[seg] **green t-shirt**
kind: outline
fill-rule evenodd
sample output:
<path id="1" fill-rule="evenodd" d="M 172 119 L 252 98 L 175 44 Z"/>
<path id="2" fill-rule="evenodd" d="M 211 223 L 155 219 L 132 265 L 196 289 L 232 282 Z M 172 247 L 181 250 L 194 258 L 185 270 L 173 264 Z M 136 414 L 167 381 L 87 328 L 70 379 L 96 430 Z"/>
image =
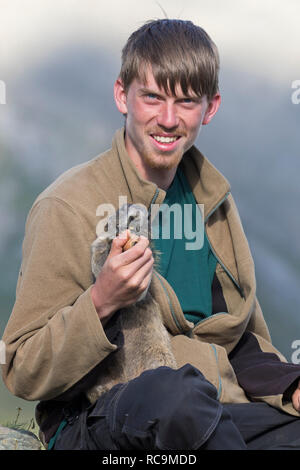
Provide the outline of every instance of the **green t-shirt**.
<path id="1" fill-rule="evenodd" d="M 211 250 L 205 233 L 202 213 L 197 204 L 188 182 L 182 170 L 178 167 L 174 180 L 166 193 L 166 197 L 152 227 L 152 240 L 156 249 L 159 253 L 157 270 L 166 278 L 176 293 L 186 318 L 196 324 L 200 320 L 212 315 L 212 286 L 217 260 Z"/>

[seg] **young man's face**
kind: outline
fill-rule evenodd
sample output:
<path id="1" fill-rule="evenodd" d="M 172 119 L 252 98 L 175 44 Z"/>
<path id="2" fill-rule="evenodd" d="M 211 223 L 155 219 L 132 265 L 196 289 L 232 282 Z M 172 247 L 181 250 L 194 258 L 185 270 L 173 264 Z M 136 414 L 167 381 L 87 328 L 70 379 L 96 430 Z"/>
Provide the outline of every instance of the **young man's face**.
<path id="1" fill-rule="evenodd" d="M 118 109 L 122 114 L 126 114 L 126 126 L 125 145 L 130 156 L 138 167 L 157 169 L 171 169 L 177 167 L 184 153 L 193 145 L 202 125 L 208 124 L 219 107 L 220 101 L 220 95 L 216 95 L 209 104 L 205 96 L 199 99 L 192 91 L 187 95 L 183 94 L 181 87 L 177 86 L 176 91 L 176 96 L 168 95 L 164 90 L 159 88 L 153 76 L 151 69 L 148 68 L 146 84 L 136 79 L 131 84 L 126 94 L 120 79 L 115 82 L 115 98 Z"/>

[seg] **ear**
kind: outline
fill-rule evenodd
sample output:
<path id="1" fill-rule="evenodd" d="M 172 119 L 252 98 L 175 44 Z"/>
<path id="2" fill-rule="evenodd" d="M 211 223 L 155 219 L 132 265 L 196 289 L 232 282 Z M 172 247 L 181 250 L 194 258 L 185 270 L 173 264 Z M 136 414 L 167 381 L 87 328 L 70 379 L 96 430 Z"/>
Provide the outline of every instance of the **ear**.
<path id="1" fill-rule="evenodd" d="M 210 101 L 208 104 L 207 109 L 205 113 L 204 118 L 202 124 L 205 125 L 209 123 L 217 112 L 221 103 L 221 96 L 218 92 Z"/>
<path id="2" fill-rule="evenodd" d="M 127 115 L 127 95 L 124 89 L 123 83 L 121 79 L 119 78 L 115 81 L 114 88 L 114 97 L 116 105 L 118 109 L 123 115 Z"/>

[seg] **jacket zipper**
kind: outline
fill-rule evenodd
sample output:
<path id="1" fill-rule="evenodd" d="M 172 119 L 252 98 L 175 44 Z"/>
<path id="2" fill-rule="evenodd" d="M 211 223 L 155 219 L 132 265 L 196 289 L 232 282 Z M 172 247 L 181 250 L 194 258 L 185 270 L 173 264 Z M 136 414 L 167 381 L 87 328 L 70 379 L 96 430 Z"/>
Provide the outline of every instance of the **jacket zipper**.
<path id="1" fill-rule="evenodd" d="M 211 250 L 218 262 L 222 267 L 227 274 L 238 289 L 240 293 L 243 298 L 245 297 L 242 289 L 234 277 L 228 269 L 219 258 L 211 244 L 210 240 L 208 236 L 206 228 L 205 229 L 205 231 L 208 242 Z M 207 216 L 205 219 L 205 227 L 207 222 L 209 218 L 217 209 L 228 197 L 230 193 L 231 192 L 227 192 L 225 196 L 223 198 Z M 198 327 L 201 322 L 201 324 L 206 321 L 207 321 L 212 317 L 208 317 L 201 320 L 194 326 L 194 329 Z M 218 315 L 222 315 L 225 313 L 222 312 L 214 314 L 214 317 Z"/>
<path id="2" fill-rule="evenodd" d="M 221 378 L 218 361 L 218 354 L 216 348 L 214 344 L 210 343 L 210 345 L 213 351 L 215 358 L 217 366 L 218 372 L 218 385 L 217 396 L 217 400 L 219 400 L 221 396 L 222 392 L 222 383 Z"/>
<path id="3" fill-rule="evenodd" d="M 159 190 L 160 189 L 156 188 L 155 193 L 150 204 L 150 209 L 152 205 L 153 204 L 154 204 L 159 194 Z"/>
<path id="4" fill-rule="evenodd" d="M 238 289 L 242 297 L 244 298 L 244 294 L 242 289 L 236 280 L 228 269 L 222 262 L 217 255 L 215 251 L 212 246 L 206 231 L 207 240 L 208 240 L 210 247 L 210 248 L 212 252 L 216 258 L 218 262 L 222 267 L 227 274 L 231 279 Z"/>
<path id="5" fill-rule="evenodd" d="M 154 273 L 159 281 L 162 287 L 167 298 L 172 317 L 179 331 L 184 333 L 185 335 L 186 333 L 180 325 L 175 313 L 173 307 L 171 300 L 169 296 L 166 288 L 164 285 L 162 280 L 154 270 Z"/>
<path id="6" fill-rule="evenodd" d="M 206 228 L 206 224 L 209 218 L 223 203 L 228 197 L 230 193 L 231 192 L 227 192 L 225 196 L 223 198 L 214 208 L 206 217 L 204 222 L 205 224 L 205 230 L 206 236 L 210 246 L 210 248 L 212 252 L 216 258 L 218 262 L 222 267 L 227 274 L 231 279 L 238 289 L 242 297 L 244 298 L 244 294 L 242 289 L 234 277 L 228 269 L 219 258 L 214 249 L 208 236 Z"/>

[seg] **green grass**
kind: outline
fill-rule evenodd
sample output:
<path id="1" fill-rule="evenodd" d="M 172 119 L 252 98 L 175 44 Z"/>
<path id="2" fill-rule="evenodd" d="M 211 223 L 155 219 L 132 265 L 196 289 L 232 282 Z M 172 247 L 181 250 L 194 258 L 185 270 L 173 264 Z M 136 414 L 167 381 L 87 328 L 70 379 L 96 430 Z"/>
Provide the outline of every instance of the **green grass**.
<path id="1" fill-rule="evenodd" d="M 36 423 L 34 418 L 32 418 L 28 421 L 22 421 L 21 418 L 22 407 L 17 407 L 16 412 L 16 416 L 12 421 L 8 421 L 0 424 L 2 425 L 2 426 L 13 429 L 18 430 L 24 430 L 29 431 L 36 435 L 36 436 L 40 441 L 39 436 L 39 429 Z"/>

